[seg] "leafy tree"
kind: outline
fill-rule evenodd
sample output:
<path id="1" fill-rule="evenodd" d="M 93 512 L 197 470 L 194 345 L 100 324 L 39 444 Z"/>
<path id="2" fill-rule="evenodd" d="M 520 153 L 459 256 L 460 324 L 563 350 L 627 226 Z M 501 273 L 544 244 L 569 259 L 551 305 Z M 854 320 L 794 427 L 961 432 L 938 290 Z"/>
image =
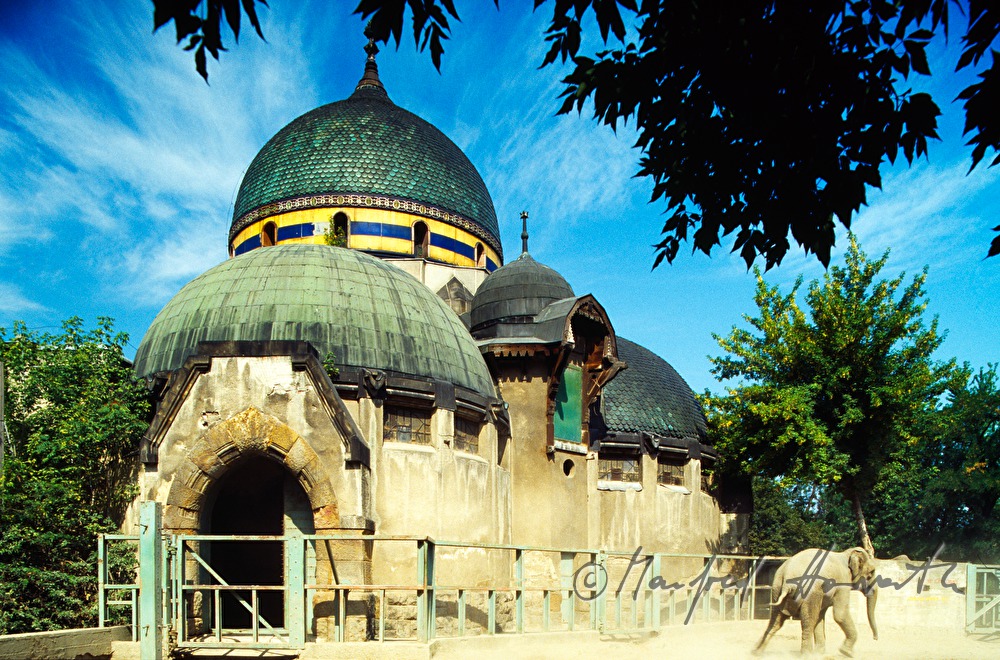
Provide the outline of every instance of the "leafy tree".
<path id="1" fill-rule="evenodd" d="M 955 363 L 936 363 L 930 357 L 941 342 L 935 318 L 928 326 L 923 322 L 926 269 L 904 288 L 904 274 L 890 280 L 878 279 L 889 253 L 870 262 L 852 235 L 844 266 L 833 266 L 820 281 L 812 281 L 805 296 L 808 314 L 796 303 L 801 277 L 787 295 L 765 283 L 759 270 L 755 299 L 760 315 L 745 317 L 751 328 L 734 328 L 727 337 L 715 337 L 727 354 L 712 358 L 713 372 L 720 380 L 740 379 L 727 396 L 713 397 L 711 405 L 732 427 L 716 442 L 721 454 L 747 474 L 780 479 L 781 486 L 828 487 L 840 493 L 851 506 L 862 545 L 873 550 L 863 506 L 907 446 L 918 443 L 940 396 L 950 387 Z"/>
<path id="2" fill-rule="evenodd" d="M 15 323 L 11 332 L 0 328 L 0 360 L 5 364 L 6 382 L 5 420 L 9 431 L 6 461 L 0 479 L 0 634 L 92 625 L 96 622 L 96 534 L 114 531 L 134 493 L 134 455 L 140 439 L 148 425 L 149 401 L 145 388 L 133 379 L 131 369 L 122 352 L 128 336 L 113 331 L 111 319 L 99 318 L 96 329 L 85 331 L 78 317 L 65 321 L 61 335 L 29 331 L 23 323 Z"/>
<path id="3" fill-rule="evenodd" d="M 944 542 L 951 547 L 951 552 L 971 561 L 994 563 L 1000 562 L 1000 378 L 995 363 L 973 375 L 952 394 L 948 406 L 942 411 L 939 427 L 940 431 L 933 444 L 922 453 L 924 465 L 929 474 L 919 505 L 924 536 L 936 544 Z M 933 552 L 933 548 L 925 548 L 925 552 Z"/>
<path id="4" fill-rule="evenodd" d="M 946 36 L 952 4 L 968 18 L 957 69 L 971 67 L 980 78 L 961 92 L 973 169 L 989 151 L 1000 163 L 1000 126 L 994 110 L 1000 98 L 1000 62 L 992 48 L 1000 34 L 1000 5 L 986 0 L 862 0 L 852 1 L 750 0 L 746 2 L 669 2 L 665 0 L 535 0 L 534 7 L 549 3 L 554 9 L 545 38 L 551 46 L 541 65 L 570 61 L 573 70 L 564 79 L 562 114 L 593 100 L 595 119 L 613 127 L 633 119 L 638 130 L 639 174 L 653 179 L 652 201 L 664 200 L 667 216 L 653 266 L 674 259 L 682 243 L 691 238 L 694 248 L 709 254 L 721 237 L 733 235 L 733 246 L 750 266 L 760 255 L 768 268 L 780 263 L 790 246 L 788 237 L 828 266 L 837 222 L 848 228 L 871 188 L 881 188 L 881 167 L 902 153 L 908 162 L 926 153 L 928 139 L 936 138 L 938 107 L 929 94 L 910 92 L 909 73 L 931 76 L 925 46 L 937 35 Z M 207 80 L 206 49 L 217 59 L 223 48 L 220 28 L 224 16 L 235 37 L 239 37 L 241 9 L 261 35 L 255 0 L 154 0 L 155 29 L 174 21 L 178 43 L 194 51 L 197 69 Z M 372 34 L 378 41 L 400 43 L 405 15 L 409 9 L 415 43 L 439 65 L 452 20 L 459 20 L 453 0 L 360 0 L 355 13 L 372 18 Z M 588 58 L 579 53 L 594 25 L 606 47 Z M 1000 254 L 999 235 L 993 239 L 988 255 Z"/>
<path id="5" fill-rule="evenodd" d="M 753 479 L 753 501 L 754 505 L 749 532 L 750 552 L 755 555 L 790 556 L 804 548 L 815 547 L 828 547 L 830 543 L 829 527 L 820 518 L 815 510 L 814 498 L 800 490 L 783 488 L 773 480 L 762 478 Z"/>

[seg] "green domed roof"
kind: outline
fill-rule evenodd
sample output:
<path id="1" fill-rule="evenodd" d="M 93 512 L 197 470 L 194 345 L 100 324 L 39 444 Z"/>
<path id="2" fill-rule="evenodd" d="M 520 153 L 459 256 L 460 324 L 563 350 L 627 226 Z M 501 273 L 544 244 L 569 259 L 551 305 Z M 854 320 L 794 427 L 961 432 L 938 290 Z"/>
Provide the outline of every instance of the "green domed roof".
<path id="1" fill-rule="evenodd" d="M 707 426 L 703 411 L 689 386 L 670 364 L 649 350 L 619 336 L 617 340 L 618 357 L 626 362 L 629 367 L 616 375 L 604 388 L 604 421 L 610 431 L 625 433 L 644 432 L 663 437 L 684 438 L 707 442 Z"/>
<path id="2" fill-rule="evenodd" d="M 426 121 L 392 103 L 381 86 L 361 85 L 348 99 L 319 107 L 292 121 L 272 138 L 255 157 L 245 175 L 236 200 L 230 240 L 249 223 L 280 211 L 276 203 L 296 199 L 295 208 L 339 205 L 327 201 L 300 199 L 311 196 L 347 195 L 376 196 L 399 202 L 412 202 L 429 207 L 428 214 L 477 234 L 500 254 L 501 248 L 497 220 L 492 200 L 482 178 L 464 153 L 443 133 Z"/>
<path id="3" fill-rule="evenodd" d="M 282 340 L 311 342 L 321 356 L 333 353 L 338 368 L 372 368 L 403 375 L 431 378 L 455 384 L 489 397 L 495 396 L 492 380 L 482 356 L 460 320 L 449 307 L 419 281 L 388 263 L 360 252 L 321 245 L 293 244 L 257 249 L 224 262 L 188 283 L 158 314 L 140 344 L 135 360 L 135 372 L 140 376 L 179 369 L 202 341 L 255 341 Z"/>
<path id="4" fill-rule="evenodd" d="M 474 331 L 487 324 L 497 322 L 530 323 L 541 310 L 553 302 L 575 296 L 573 289 L 563 277 L 553 269 L 536 261 L 525 251 L 515 260 L 506 264 L 488 276 L 475 294 L 470 311 L 471 326 Z"/>

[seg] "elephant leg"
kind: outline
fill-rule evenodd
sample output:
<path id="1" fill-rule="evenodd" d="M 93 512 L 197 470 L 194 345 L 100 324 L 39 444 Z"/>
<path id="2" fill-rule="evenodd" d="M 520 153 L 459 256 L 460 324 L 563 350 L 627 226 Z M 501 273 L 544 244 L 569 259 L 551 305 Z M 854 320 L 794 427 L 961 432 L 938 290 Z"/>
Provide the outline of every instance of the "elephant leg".
<path id="1" fill-rule="evenodd" d="M 788 617 L 779 609 L 772 609 L 771 615 L 767 629 L 756 647 L 752 651 L 753 655 L 760 655 L 763 651 L 770 638 L 779 630 Z"/>
<path id="2" fill-rule="evenodd" d="M 847 657 L 853 657 L 853 648 L 857 638 L 857 631 L 849 612 L 849 593 L 846 589 L 834 595 L 834 600 L 833 609 L 834 619 L 843 631 L 846 637 L 845 641 L 840 648 L 840 652 Z"/>
<path id="3" fill-rule="evenodd" d="M 826 612 L 824 608 L 820 613 L 814 628 L 814 638 L 816 651 L 820 654 L 825 654 L 825 646 L 826 642 L 825 635 L 825 616 Z"/>
<path id="4" fill-rule="evenodd" d="M 803 600 L 799 613 L 802 628 L 801 641 L 801 653 L 805 655 L 813 653 L 814 649 L 814 635 L 819 620 L 823 613 L 822 605 L 819 598 L 814 596 Z"/>

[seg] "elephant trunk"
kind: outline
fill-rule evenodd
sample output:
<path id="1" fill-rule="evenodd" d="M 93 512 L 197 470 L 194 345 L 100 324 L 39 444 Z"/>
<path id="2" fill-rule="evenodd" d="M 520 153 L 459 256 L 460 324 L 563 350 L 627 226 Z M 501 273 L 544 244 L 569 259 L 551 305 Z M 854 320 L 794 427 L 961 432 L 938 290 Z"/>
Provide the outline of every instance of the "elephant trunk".
<path id="1" fill-rule="evenodd" d="M 866 594 L 868 621 L 873 634 L 873 639 L 878 640 L 878 632 L 875 617 L 875 609 L 878 592 L 878 588 L 876 585 L 872 585 L 868 590 Z"/>

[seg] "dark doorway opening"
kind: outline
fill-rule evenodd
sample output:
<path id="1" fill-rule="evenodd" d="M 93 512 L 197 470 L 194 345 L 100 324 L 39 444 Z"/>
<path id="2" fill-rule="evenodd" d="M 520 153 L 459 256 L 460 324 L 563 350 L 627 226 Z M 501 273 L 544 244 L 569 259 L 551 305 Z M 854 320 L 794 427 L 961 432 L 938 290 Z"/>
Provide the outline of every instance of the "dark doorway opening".
<path id="1" fill-rule="evenodd" d="M 209 533 L 219 535 L 282 535 L 284 526 L 284 482 L 287 474 L 281 464 L 262 456 L 252 456 L 241 461 L 222 478 L 211 513 Z M 211 566 L 230 585 L 262 586 L 284 584 L 284 568 L 283 545 L 278 541 L 234 541 L 211 541 Z M 284 598 L 282 590 L 258 591 L 259 614 L 271 627 L 284 627 Z M 221 603 L 223 628 L 251 629 L 251 613 L 229 592 L 223 592 Z M 251 591 L 237 591 L 248 604 L 252 603 Z"/>
<path id="2" fill-rule="evenodd" d="M 421 221 L 414 224 L 412 231 L 413 232 L 414 256 L 422 257 L 426 258 L 428 256 L 429 242 L 429 233 L 427 225 Z"/>

